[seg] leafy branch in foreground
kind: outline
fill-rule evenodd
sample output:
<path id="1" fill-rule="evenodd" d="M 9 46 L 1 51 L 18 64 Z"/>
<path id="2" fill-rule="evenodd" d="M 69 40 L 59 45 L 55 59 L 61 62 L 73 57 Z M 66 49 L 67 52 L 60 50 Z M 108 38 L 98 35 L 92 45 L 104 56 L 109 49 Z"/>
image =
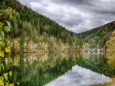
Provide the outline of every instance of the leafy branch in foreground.
<path id="1" fill-rule="evenodd" d="M 9 8 L 5 10 L 0 10 L 0 86 L 12 86 L 19 85 L 19 84 L 17 81 L 16 83 L 12 82 L 12 71 L 8 70 L 8 64 L 9 66 L 8 59 L 6 56 L 6 54 L 10 53 L 10 51 L 11 51 L 9 46 L 6 45 L 6 41 L 5 43 L 7 33 L 9 33 L 11 28 L 11 26 L 9 20 L 11 20 L 13 11 L 11 8 Z"/>

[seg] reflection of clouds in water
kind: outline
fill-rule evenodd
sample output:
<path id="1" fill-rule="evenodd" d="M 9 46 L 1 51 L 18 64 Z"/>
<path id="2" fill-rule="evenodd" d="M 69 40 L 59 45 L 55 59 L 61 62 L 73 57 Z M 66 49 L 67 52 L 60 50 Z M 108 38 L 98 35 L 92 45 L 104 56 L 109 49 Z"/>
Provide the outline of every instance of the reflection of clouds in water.
<path id="1" fill-rule="evenodd" d="M 91 85 L 98 84 L 106 82 L 111 81 L 111 79 L 105 76 L 91 71 L 76 65 L 76 66 L 73 67 L 72 70 L 68 71 L 65 75 L 61 76 L 55 80 L 47 84 L 46 86 L 87 86 Z"/>

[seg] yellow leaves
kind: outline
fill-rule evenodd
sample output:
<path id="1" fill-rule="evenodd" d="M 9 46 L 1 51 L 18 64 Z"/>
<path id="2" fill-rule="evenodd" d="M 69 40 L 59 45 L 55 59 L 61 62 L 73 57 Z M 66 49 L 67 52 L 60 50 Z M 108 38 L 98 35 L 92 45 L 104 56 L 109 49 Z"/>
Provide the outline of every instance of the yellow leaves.
<path id="1" fill-rule="evenodd" d="M 9 53 L 11 51 L 10 48 L 11 47 L 6 47 L 5 50 L 6 53 Z M 4 58 L 5 53 L 3 52 L 5 51 L 0 51 L 0 57 Z"/>
<path id="2" fill-rule="evenodd" d="M 0 51 L 0 57 L 4 58 L 4 51 Z"/>
<path id="3" fill-rule="evenodd" d="M 1 79 L 0 82 L 0 86 L 4 86 L 4 83 Z"/>
<path id="4" fill-rule="evenodd" d="M 14 84 L 9 82 L 8 76 L 12 76 L 12 71 L 4 73 L 1 77 L 0 75 L 0 86 L 5 86 L 3 85 L 8 86 L 14 86 Z M 18 84 L 20 83 L 17 82 L 17 85 L 20 86 Z"/>
<path id="5" fill-rule="evenodd" d="M 5 86 L 9 86 L 9 82 L 7 82 L 6 81 Z"/>
<path id="6" fill-rule="evenodd" d="M 8 73 L 4 73 L 3 75 L 4 77 L 8 76 Z"/>
<path id="7" fill-rule="evenodd" d="M 13 82 L 12 84 L 9 84 L 9 86 L 14 86 Z"/>
<path id="8" fill-rule="evenodd" d="M 3 48 L 5 46 L 5 42 L 4 41 L 0 41 L 0 44 Z"/>
<path id="9" fill-rule="evenodd" d="M 11 47 L 6 47 L 5 50 L 5 52 L 9 53 L 11 51 L 10 48 Z"/>
<path id="10" fill-rule="evenodd" d="M 4 77 L 2 76 L 0 76 L 0 86 L 4 86 Z"/>
<path id="11" fill-rule="evenodd" d="M 2 76 L 0 76 L 0 80 L 3 81 L 4 79 L 4 77 Z"/>
<path id="12" fill-rule="evenodd" d="M 8 58 L 6 58 L 5 54 L 10 52 L 11 51 L 10 47 L 6 47 L 5 41 L 3 40 L 5 40 L 5 36 L 6 34 L 5 33 L 10 31 L 11 27 L 11 25 L 9 21 L 6 21 L 12 18 L 12 14 L 13 12 L 12 8 L 9 8 L 5 10 L 0 10 L 1 14 L 0 12 L 0 19 L 4 19 L 4 20 L 2 23 L 0 20 L 0 58 L 3 58 L 1 59 L 0 60 L 1 60 L 0 63 L 0 72 L 1 72 L 0 76 L 1 74 L 0 79 L 0 86 L 14 86 L 14 84 L 11 80 L 10 78 L 12 78 L 12 71 L 9 71 L 9 73 L 7 68 L 8 62 Z M 17 84 L 18 86 L 18 83 Z"/>

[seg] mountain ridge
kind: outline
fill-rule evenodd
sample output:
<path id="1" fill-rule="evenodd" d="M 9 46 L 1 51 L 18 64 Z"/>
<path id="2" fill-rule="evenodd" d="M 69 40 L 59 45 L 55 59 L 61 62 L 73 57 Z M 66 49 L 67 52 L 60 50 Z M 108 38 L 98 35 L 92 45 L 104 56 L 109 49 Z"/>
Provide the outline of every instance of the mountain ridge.
<path id="1" fill-rule="evenodd" d="M 83 32 L 78 34 L 78 37 L 80 37 L 84 39 L 84 41 L 89 43 L 89 45 L 90 43 L 92 47 L 104 47 L 106 45 L 107 39 L 108 41 L 111 34 L 115 29 L 115 21 L 112 21 L 112 22 L 102 25 L 90 30 Z M 97 45 L 99 46 L 94 46 Z"/>

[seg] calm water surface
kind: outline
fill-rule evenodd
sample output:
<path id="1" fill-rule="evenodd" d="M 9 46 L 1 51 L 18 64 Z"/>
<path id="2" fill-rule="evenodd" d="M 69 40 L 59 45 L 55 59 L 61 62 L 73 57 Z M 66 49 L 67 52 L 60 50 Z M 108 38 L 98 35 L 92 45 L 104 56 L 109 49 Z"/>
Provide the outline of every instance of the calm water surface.
<path id="1" fill-rule="evenodd" d="M 112 80 L 108 77 L 106 76 L 112 76 L 109 74 L 112 74 L 112 71 L 105 71 L 106 69 L 109 70 L 109 67 L 106 61 L 107 61 L 103 55 L 88 55 L 82 54 L 72 53 L 69 55 L 63 53 L 61 54 L 43 54 L 33 53 L 35 54 L 30 54 L 12 55 L 10 59 L 10 60 L 12 64 L 10 68 L 12 71 L 13 69 L 13 81 L 19 81 L 21 86 L 59 86 L 88 86 L 97 84 L 107 82 Z"/>
<path id="2" fill-rule="evenodd" d="M 98 84 L 108 82 L 112 80 L 110 78 L 105 76 L 101 74 L 99 74 L 95 72 L 89 70 L 85 68 L 83 68 L 77 65 L 76 65 L 74 66 L 73 66 L 71 70 L 67 72 L 63 75 L 59 77 L 55 80 L 50 82 L 51 83 L 49 83 L 44 86 L 89 86 Z"/>

